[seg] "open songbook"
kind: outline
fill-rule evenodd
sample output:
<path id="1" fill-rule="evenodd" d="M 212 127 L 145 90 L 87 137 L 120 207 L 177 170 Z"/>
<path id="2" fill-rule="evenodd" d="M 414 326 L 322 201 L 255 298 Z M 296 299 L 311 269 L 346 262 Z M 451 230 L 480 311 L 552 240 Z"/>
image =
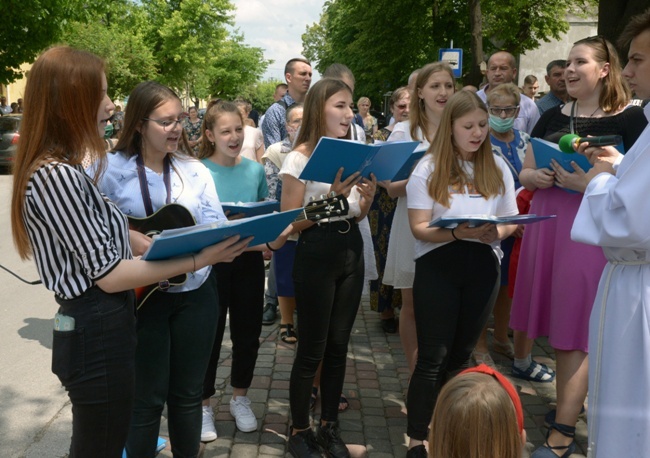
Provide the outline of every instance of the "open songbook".
<path id="1" fill-rule="evenodd" d="M 268 200 L 270 201 L 252 202 L 220 202 L 224 212 L 229 211 L 228 216 L 230 217 L 239 214 L 243 214 L 243 217 L 251 217 L 280 211 L 280 203 L 276 200 Z"/>
<path id="2" fill-rule="evenodd" d="M 322 137 L 315 148 L 299 178 L 303 180 L 308 180 L 329 183 L 333 183 L 339 168 L 344 167 L 342 180 L 359 171 L 362 177 L 369 178 L 371 173 L 375 175 L 377 181 L 392 180 L 409 159 L 420 143 L 411 141 L 389 142 L 374 144 L 365 144 L 354 141 Z"/>

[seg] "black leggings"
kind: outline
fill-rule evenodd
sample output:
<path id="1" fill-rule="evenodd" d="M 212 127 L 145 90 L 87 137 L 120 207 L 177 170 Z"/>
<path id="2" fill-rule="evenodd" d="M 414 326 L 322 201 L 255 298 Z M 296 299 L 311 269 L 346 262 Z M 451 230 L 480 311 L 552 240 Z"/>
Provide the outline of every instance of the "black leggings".
<path id="1" fill-rule="evenodd" d="M 364 274 L 363 244 L 357 223 L 336 222 L 313 227 L 301 233 L 296 249 L 293 274 L 297 307 L 299 340 L 290 380 L 290 403 L 293 425 L 297 429 L 309 428 L 309 403 L 313 381 L 319 364 L 322 359 L 321 388 L 322 420 L 336 421 L 338 417 L 338 404 L 344 381 L 348 343 L 361 298 Z"/>
<path id="2" fill-rule="evenodd" d="M 464 367 L 493 308 L 499 285 L 499 265 L 491 246 L 477 242 L 457 241 L 439 247 L 417 259 L 413 289 L 415 318 L 418 344 L 418 357 L 416 367 L 410 382 L 407 399 L 408 425 L 407 435 L 415 440 L 425 440 L 438 394 L 448 374 Z"/>
<path id="3" fill-rule="evenodd" d="M 231 387 L 247 389 L 251 386 L 259 348 L 259 339 L 261 335 L 265 277 L 263 255 L 260 251 L 243 252 L 230 263 L 218 263 L 213 268 L 216 277 L 219 302 L 219 316 L 215 338 L 207 371 L 204 379 L 202 399 L 206 400 L 215 394 L 216 373 L 226 325 L 226 316 L 230 314 L 230 336 L 232 343 Z"/>

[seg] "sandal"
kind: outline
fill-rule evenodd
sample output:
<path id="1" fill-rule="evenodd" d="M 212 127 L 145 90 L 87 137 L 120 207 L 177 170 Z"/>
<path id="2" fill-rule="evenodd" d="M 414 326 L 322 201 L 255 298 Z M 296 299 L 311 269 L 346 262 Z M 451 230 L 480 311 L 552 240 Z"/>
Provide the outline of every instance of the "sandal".
<path id="1" fill-rule="evenodd" d="M 472 358 L 477 366 L 481 364 L 484 364 L 488 366 L 493 369 L 497 369 L 495 363 L 489 352 L 480 352 L 474 349 L 472 353 Z"/>
<path id="2" fill-rule="evenodd" d="M 545 415 L 544 424 L 545 428 L 550 428 L 552 423 L 554 423 L 556 419 L 556 415 L 557 411 L 556 409 L 552 409 Z M 578 415 L 582 415 L 585 413 L 585 409 L 584 404 L 581 408 L 580 414 Z"/>
<path id="3" fill-rule="evenodd" d="M 515 354 L 514 353 L 514 346 L 512 342 L 508 341 L 503 343 L 498 341 L 494 338 L 492 346 L 495 353 L 501 354 L 514 361 Z"/>
<path id="4" fill-rule="evenodd" d="M 342 412 L 348 409 L 349 405 L 349 402 L 347 398 L 345 397 L 343 393 L 341 393 L 339 401 L 339 405 L 338 410 L 340 412 Z M 344 405 L 343 406 L 343 407 L 340 406 Z"/>
<path id="5" fill-rule="evenodd" d="M 312 386 L 312 391 L 310 399 L 310 410 L 313 410 L 315 406 L 318 396 L 318 392 L 319 388 L 314 386 Z"/>
<path id="6" fill-rule="evenodd" d="M 280 332 L 279 334 L 281 339 L 284 343 L 291 344 L 295 344 L 297 341 L 297 335 L 293 328 L 293 324 L 288 323 L 286 324 L 280 324 Z"/>
<path id="7" fill-rule="evenodd" d="M 554 429 L 566 437 L 575 438 L 575 432 L 576 428 L 566 425 L 552 422 L 547 432 L 546 439 L 543 445 L 533 452 L 530 458 L 558 458 L 558 456 L 553 450 L 566 450 L 559 458 L 569 458 L 576 450 L 576 443 L 574 439 L 568 446 L 552 446 L 548 443 L 548 439 L 552 430 Z"/>
<path id="8" fill-rule="evenodd" d="M 512 368 L 512 376 L 518 378 L 525 380 L 545 383 L 554 381 L 555 376 L 555 372 L 547 366 L 532 360 L 529 366 L 526 370 L 522 370 L 513 365 Z"/>

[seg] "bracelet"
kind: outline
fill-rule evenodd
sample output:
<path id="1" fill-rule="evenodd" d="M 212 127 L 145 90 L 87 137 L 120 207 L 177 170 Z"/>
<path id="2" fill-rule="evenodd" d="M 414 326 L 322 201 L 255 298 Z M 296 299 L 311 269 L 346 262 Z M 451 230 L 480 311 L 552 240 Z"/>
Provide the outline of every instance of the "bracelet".
<path id="1" fill-rule="evenodd" d="M 266 242 L 266 246 L 270 251 L 275 252 L 278 250 L 276 249 L 275 249 L 270 246 L 269 242 Z"/>
<path id="2" fill-rule="evenodd" d="M 452 228 L 451 230 L 451 234 L 455 241 L 456 240 L 460 240 L 455 234 L 454 232 L 455 228 Z"/>
<path id="3" fill-rule="evenodd" d="M 192 273 L 196 272 L 196 265 L 195 256 L 194 254 L 190 255 L 192 256 L 193 264 L 193 268 Z"/>

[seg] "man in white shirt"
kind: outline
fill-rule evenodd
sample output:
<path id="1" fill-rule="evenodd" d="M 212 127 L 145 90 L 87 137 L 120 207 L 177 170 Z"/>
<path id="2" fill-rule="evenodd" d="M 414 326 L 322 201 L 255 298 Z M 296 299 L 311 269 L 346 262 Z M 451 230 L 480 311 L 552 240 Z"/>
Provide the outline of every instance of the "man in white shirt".
<path id="1" fill-rule="evenodd" d="M 0 96 L 0 113 L 4 115 L 5 114 L 9 114 L 13 112 L 12 108 L 8 105 L 6 103 L 7 100 L 5 96 Z"/>
<path id="2" fill-rule="evenodd" d="M 516 62 L 514 56 L 508 52 L 504 51 L 498 51 L 491 55 L 488 60 L 486 76 L 488 80 L 488 85 L 476 93 L 487 105 L 487 94 L 490 90 L 499 85 L 505 83 L 513 83 L 517 73 Z M 540 116 L 539 111 L 533 100 L 521 93 L 520 107 L 519 114 L 514 124 L 514 128 L 529 134 L 531 133 Z"/>
<path id="3" fill-rule="evenodd" d="M 589 457 L 596 458 L 619 456 L 646 456 L 650 447 L 650 347 L 650 201 L 650 125 L 643 132 L 631 149 L 623 157 L 612 147 L 591 147 L 586 143 L 580 146 L 579 151 L 587 156 L 595 166 L 586 174 L 589 182 L 572 229 L 572 240 L 602 246 L 608 262 L 603 272 L 591 316 L 589 332 L 589 397 L 588 422 Z M 620 41 L 621 49 L 629 45 L 628 62 L 623 72 L 637 98 L 650 98 L 650 8 L 643 14 L 633 17 L 622 33 Z M 645 106 L 645 115 L 650 120 L 650 106 Z"/>

